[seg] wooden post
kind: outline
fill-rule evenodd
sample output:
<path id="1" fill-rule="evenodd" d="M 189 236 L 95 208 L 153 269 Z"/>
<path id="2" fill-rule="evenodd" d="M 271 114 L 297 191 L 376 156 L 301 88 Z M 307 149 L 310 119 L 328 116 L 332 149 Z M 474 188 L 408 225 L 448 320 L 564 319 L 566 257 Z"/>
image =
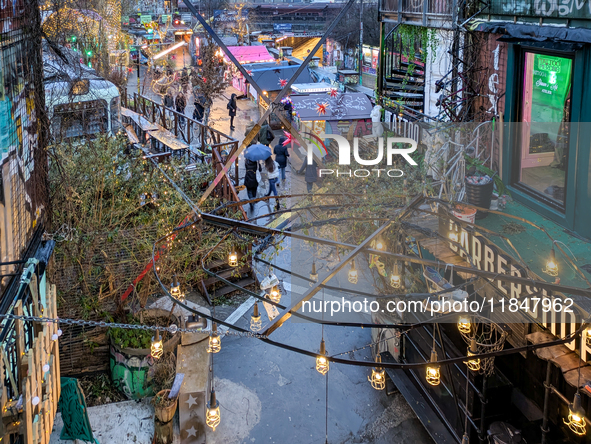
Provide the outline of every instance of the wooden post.
<path id="1" fill-rule="evenodd" d="M 153 444 L 172 444 L 173 440 L 173 421 L 169 421 L 168 423 L 162 423 L 157 419 L 155 417 L 154 435 Z"/>

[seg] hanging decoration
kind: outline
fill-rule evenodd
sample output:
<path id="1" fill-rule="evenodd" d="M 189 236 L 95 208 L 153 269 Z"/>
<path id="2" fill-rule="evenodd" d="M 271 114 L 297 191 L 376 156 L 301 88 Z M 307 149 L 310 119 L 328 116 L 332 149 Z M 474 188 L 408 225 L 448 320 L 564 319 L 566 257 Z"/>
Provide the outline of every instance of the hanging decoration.
<path id="1" fill-rule="evenodd" d="M 385 373 L 385 369 L 378 365 L 372 369 L 372 374 L 370 378 L 368 375 L 368 379 L 370 382 L 372 387 L 377 390 L 381 390 L 385 389 L 386 384 Z M 381 356 L 377 353 L 375 360 L 376 364 L 381 364 Z"/>
<path id="2" fill-rule="evenodd" d="M 581 404 L 581 400 L 580 393 L 577 392 L 574 397 L 573 403 L 569 404 L 569 412 L 567 420 L 563 420 L 566 425 L 568 426 L 571 431 L 580 436 L 585 435 L 586 433 L 586 427 L 585 412 Z"/>
<path id="3" fill-rule="evenodd" d="M 355 262 L 353 259 L 351 262 L 351 267 L 348 273 L 348 281 L 353 284 L 357 284 L 358 280 L 358 272 L 356 268 L 355 267 Z"/>
<path id="4" fill-rule="evenodd" d="M 431 352 L 430 363 L 426 369 L 426 380 L 430 385 L 435 386 L 439 385 L 441 376 L 440 370 L 440 366 L 438 364 L 434 364 L 437 362 L 437 352 L 433 349 Z"/>
<path id="5" fill-rule="evenodd" d="M 325 102 L 326 103 L 321 103 L 317 104 L 317 106 L 316 111 L 318 115 L 325 115 L 329 106 L 329 104 Z"/>
<path id="6" fill-rule="evenodd" d="M 216 398 L 215 391 L 216 390 L 212 389 L 209 402 L 207 403 L 206 421 L 207 426 L 211 428 L 214 432 L 219 425 L 221 421 L 219 403 Z"/>
<path id="7" fill-rule="evenodd" d="M 279 79 L 279 83 L 282 88 L 286 86 L 288 82 L 288 80 L 286 79 Z"/>
<path id="8" fill-rule="evenodd" d="M 466 362 L 468 369 L 474 372 L 478 372 L 479 371 L 481 367 L 480 363 L 480 359 L 471 359 Z M 472 337 L 470 347 L 468 348 L 467 355 L 469 357 L 477 355 L 477 346 L 476 339 Z"/>
<path id="9" fill-rule="evenodd" d="M 459 319 L 458 324 L 458 329 L 460 333 L 466 334 L 470 334 L 471 330 L 471 322 L 469 316 L 465 315 L 461 315 Z"/>
<path id="10" fill-rule="evenodd" d="M 316 359 L 316 370 L 323 375 L 325 375 L 329 370 L 329 362 L 326 356 L 326 352 L 325 343 L 324 339 L 322 339 L 320 345 L 320 349 L 319 354 Z"/>
<path id="11" fill-rule="evenodd" d="M 156 330 L 156 334 L 155 335 L 152 339 L 151 348 L 151 356 L 156 360 L 161 358 L 163 354 L 163 342 L 158 330 Z"/>
<path id="12" fill-rule="evenodd" d="M 210 353 L 218 353 L 221 349 L 221 339 L 217 331 L 217 323 L 214 322 L 212 326 L 212 332 L 210 333 L 208 347 L 207 352 Z"/>
<path id="13" fill-rule="evenodd" d="M 336 98 L 338 94 L 338 90 L 336 88 L 332 88 L 334 89 L 331 89 L 328 93 L 331 98 Z"/>
<path id="14" fill-rule="evenodd" d="M 262 323 L 258 305 L 258 301 L 255 301 L 254 307 L 253 309 L 253 313 L 251 317 L 250 327 L 251 331 L 256 332 L 260 331 L 262 328 Z"/>

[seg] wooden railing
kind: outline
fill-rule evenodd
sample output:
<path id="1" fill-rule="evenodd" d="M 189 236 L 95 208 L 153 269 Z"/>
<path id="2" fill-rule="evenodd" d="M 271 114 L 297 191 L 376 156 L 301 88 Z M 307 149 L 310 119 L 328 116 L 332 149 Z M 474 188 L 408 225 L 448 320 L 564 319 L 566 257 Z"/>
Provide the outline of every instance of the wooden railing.
<path id="1" fill-rule="evenodd" d="M 186 143 L 200 150 L 206 154 L 211 154 L 211 158 L 216 174 L 220 174 L 227 159 L 231 157 L 238 148 L 239 141 L 219 131 L 214 129 L 150 99 L 134 92 L 132 101 L 125 93 L 122 97 L 122 105 L 142 115 L 149 121 L 160 125 Z M 226 174 L 216 187 L 215 195 L 225 200 L 234 201 L 240 201 L 233 180 Z M 234 176 L 237 184 L 239 180 L 239 172 L 238 159 L 234 164 Z M 245 221 L 248 216 L 241 205 L 239 207 Z"/>

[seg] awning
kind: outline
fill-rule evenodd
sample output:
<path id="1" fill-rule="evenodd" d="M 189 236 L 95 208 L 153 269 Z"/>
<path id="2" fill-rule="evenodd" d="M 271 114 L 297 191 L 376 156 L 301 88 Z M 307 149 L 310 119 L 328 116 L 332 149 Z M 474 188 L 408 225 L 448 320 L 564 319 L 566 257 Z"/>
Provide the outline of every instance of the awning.
<path id="1" fill-rule="evenodd" d="M 265 46 L 259 45 L 255 46 L 227 46 L 228 49 L 232 54 L 241 64 L 265 62 L 273 62 L 274 58 L 270 54 Z M 224 60 L 226 63 L 230 63 L 228 56 L 224 53 Z"/>
<path id="2" fill-rule="evenodd" d="M 293 103 L 293 108 L 297 113 L 300 120 L 307 121 L 318 121 L 351 120 L 368 119 L 373 108 L 372 104 L 366 95 L 362 93 L 344 93 L 337 98 L 333 98 L 324 93 L 303 96 L 293 95 L 291 99 Z M 318 104 L 328 104 L 326 110 L 326 114 L 318 114 Z"/>
<path id="3" fill-rule="evenodd" d="M 131 144 L 134 144 L 139 143 L 139 139 L 134 130 L 132 126 L 133 125 L 125 125 L 124 127 L 127 134 L 129 140 Z"/>
<path id="4" fill-rule="evenodd" d="M 562 26 L 543 25 L 545 26 L 523 24 L 507 22 L 497 22 L 491 21 L 473 20 L 468 27 L 472 30 L 506 35 L 500 40 L 507 41 L 555 42 L 563 43 L 568 42 L 578 44 L 587 43 L 591 43 L 591 29 L 581 28 L 570 28 Z"/>
<path id="5" fill-rule="evenodd" d="M 187 149 L 189 145 L 179 141 L 173 134 L 166 130 L 160 130 L 162 129 L 154 131 L 149 131 L 150 136 L 154 138 L 173 150 L 174 151 L 178 150 Z"/>

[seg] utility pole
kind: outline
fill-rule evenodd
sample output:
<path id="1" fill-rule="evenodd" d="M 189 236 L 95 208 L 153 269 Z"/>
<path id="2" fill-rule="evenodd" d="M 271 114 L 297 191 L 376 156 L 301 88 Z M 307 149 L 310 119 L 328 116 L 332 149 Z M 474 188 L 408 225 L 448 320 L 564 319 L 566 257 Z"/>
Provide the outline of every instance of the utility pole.
<path id="1" fill-rule="evenodd" d="M 360 25 L 359 48 L 359 84 L 362 85 L 362 75 L 363 53 L 363 0 L 360 0 Z"/>

